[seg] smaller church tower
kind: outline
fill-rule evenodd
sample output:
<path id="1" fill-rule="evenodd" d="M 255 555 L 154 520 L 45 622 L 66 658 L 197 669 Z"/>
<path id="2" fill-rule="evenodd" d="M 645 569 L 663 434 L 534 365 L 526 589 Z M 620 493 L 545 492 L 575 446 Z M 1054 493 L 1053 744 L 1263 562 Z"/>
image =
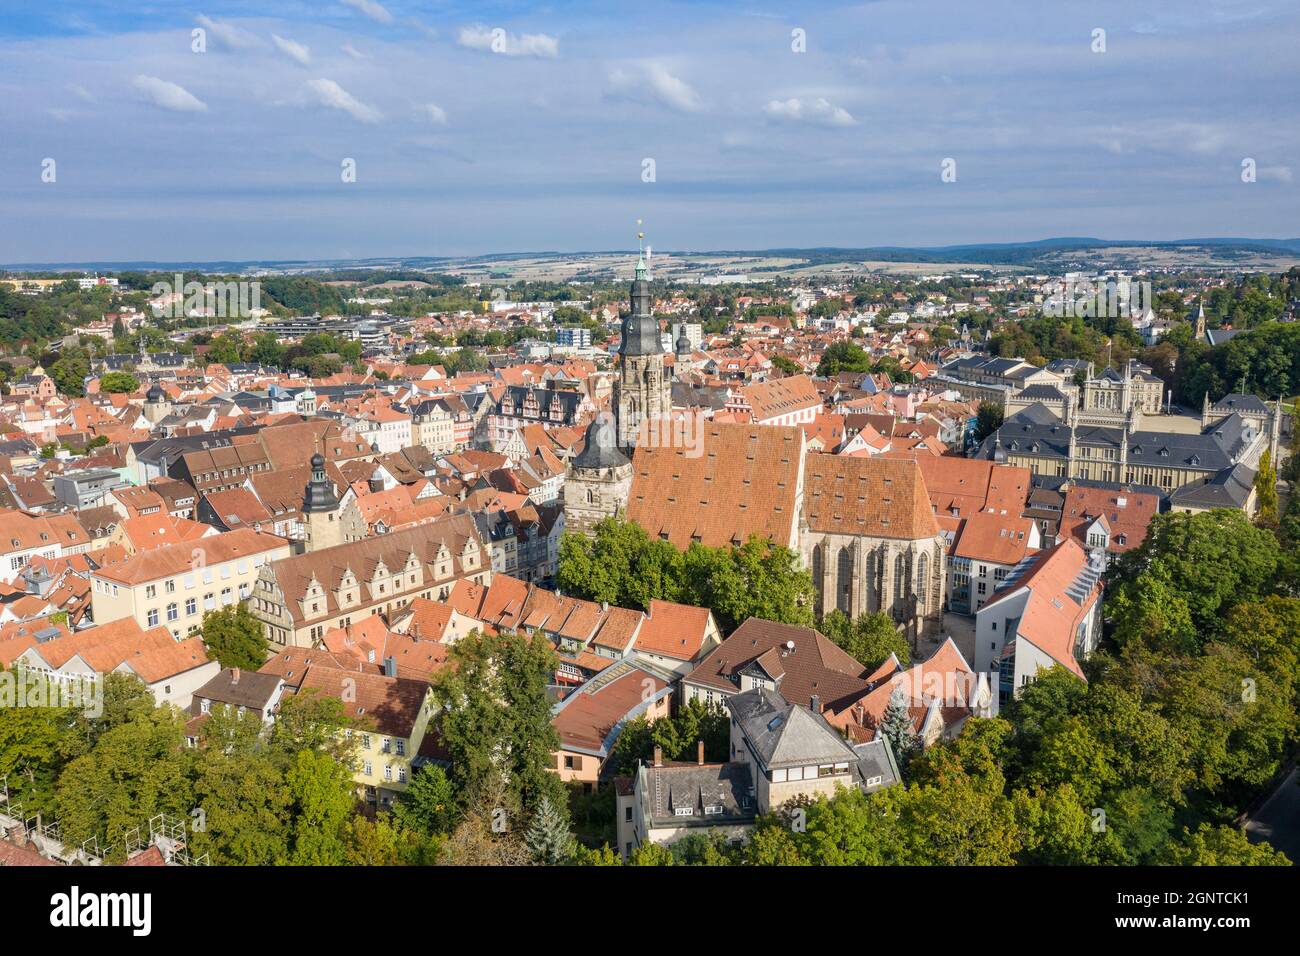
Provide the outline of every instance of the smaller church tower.
<path id="1" fill-rule="evenodd" d="M 674 377 L 681 379 L 692 369 L 692 355 L 693 351 L 685 323 L 680 323 L 675 344 L 674 367 Z"/>
<path id="2" fill-rule="evenodd" d="M 569 462 L 564 489 L 565 530 L 593 537 L 595 525 L 605 518 L 623 513 L 629 496 L 632 477 L 632 462 L 619 449 L 614 423 L 608 413 L 600 416 L 587 427 L 584 450 Z"/>
<path id="3" fill-rule="evenodd" d="M 156 382 L 148 389 L 142 411 L 146 420 L 155 425 L 172 412 L 172 406 L 166 394 Z"/>
<path id="4" fill-rule="evenodd" d="M 340 503 L 333 483 L 325 471 L 326 458 L 318 451 L 311 458 L 311 479 L 306 488 L 302 510 L 305 536 L 304 547 L 306 551 L 316 551 L 342 544 L 344 539 L 342 523 L 340 519 Z"/>

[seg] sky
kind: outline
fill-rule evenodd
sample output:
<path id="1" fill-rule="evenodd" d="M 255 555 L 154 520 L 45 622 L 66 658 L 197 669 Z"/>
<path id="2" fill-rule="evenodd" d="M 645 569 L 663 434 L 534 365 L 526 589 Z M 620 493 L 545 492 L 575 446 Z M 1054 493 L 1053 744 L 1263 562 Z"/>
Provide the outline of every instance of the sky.
<path id="1" fill-rule="evenodd" d="M 652 246 L 675 251 L 795 247 L 934 246 L 1075 236 L 1150 240 L 1221 236 L 1289 238 L 1300 235 L 1300 4 L 1292 0 L 894 0 L 853 4 L 782 2 L 439 3 L 410 0 L 221 0 L 0 2 L 0 263 L 323 259 L 633 248 L 639 218 Z M 1242 182 L 1246 160 L 1253 161 L 1254 182 Z"/>

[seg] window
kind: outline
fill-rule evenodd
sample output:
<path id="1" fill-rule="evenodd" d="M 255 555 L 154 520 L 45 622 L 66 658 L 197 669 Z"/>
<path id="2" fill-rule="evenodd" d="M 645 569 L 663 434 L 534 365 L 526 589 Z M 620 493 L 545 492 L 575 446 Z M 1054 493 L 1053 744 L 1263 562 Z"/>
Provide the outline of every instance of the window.
<path id="1" fill-rule="evenodd" d="M 866 783 L 868 787 L 879 786 L 883 781 L 883 777 L 878 775 L 867 779 Z"/>
<path id="2" fill-rule="evenodd" d="M 633 808 L 630 804 L 629 806 L 625 807 L 625 812 L 624 816 L 625 822 L 631 823 L 633 819 Z"/>
<path id="3" fill-rule="evenodd" d="M 406 750 L 406 742 L 401 739 L 397 739 L 395 742 L 396 755 L 401 756 L 405 756 Z"/>
<path id="4" fill-rule="evenodd" d="M 165 587 L 164 585 L 166 593 L 175 593 L 176 587 L 174 579 L 165 581 Z"/>
<path id="5" fill-rule="evenodd" d="M 156 585 L 151 584 L 146 586 L 145 591 L 145 595 L 146 599 L 151 599 L 155 597 L 157 592 Z"/>
<path id="6" fill-rule="evenodd" d="M 187 616 L 194 616 L 197 612 L 197 603 L 196 599 L 191 597 L 192 598 L 187 599 L 185 605 L 185 612 Z"/>
<path id="7" fill-rule="evenodd" d="M 159 614 L 158 609 L 154 608 L 149 610 L 147 614 L 147 623 L 149 627 L 156 627 L 159 623 Z"/>
<path id="8" fill-rule="evenodd" d="M 371 761 L 364 761 L 364 774 L 368 776 L 373 775 L 373 767 Z"/>
<path id="9" fill-rule="evenodd" d="M 178 617 L 178 607 L 176 603 L 173 602 L 168 604 L 166 609 L 168 621 L 175 621 Z"/>
<path id="10" fill-rule="evenodd" d="M 387 764 L 384 769 L 384 779 L 387 781 L 391 781 L 393 778 L 393 768 L 391 764 Z"/>

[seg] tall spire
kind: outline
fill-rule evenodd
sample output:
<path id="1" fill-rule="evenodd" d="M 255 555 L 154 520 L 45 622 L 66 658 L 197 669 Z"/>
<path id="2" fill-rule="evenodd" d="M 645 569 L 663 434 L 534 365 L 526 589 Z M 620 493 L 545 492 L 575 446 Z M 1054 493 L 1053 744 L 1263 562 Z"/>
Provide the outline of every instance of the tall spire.
<path id="1" fill-rule="evenodd" d="M 631 312 L 623 325 L 620 351 L 622 355 L 639 355 L 662 354 L 664 350 L 660 338 L 659 327 L 652 310 L 653 303 L 644 256 L 643 232 L 638 231 L 639 256 L 634 279 L 630 289 L 629 301 Z"/>
<path id="2" fill-rule="evenodd" d="M 647 270 L 644 255 L 644 232 L 638 229 L 637 237 L 638 239 L 638 260 L 635 273 L 635 279 L 644 281 L 647 277 Z M 642 224 L 642 220 L 638 218 L 637 223 L 639 228 Z"/>

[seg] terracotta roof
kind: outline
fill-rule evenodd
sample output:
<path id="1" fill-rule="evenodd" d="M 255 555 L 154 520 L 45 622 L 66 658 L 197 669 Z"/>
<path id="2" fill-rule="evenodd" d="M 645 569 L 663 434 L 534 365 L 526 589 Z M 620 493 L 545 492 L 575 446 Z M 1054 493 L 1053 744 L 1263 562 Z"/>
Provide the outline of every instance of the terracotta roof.
<path id="1" fill-rule="evenodd" d="M 807 375 L 794 375 L 745 386 L 742 391 L 751 409 L 755 421 L 760 422 L 821 405 L 821 399 L 813 382 Z"/>
<path id="2" fill-rule="evenodd" d="M 1085 676 L 1073 653 L 1077 629 L 1099 598 L 1102 590 L 1099 573 L 1090 567 L 1088 556 L 1083 548 L 1073 540 L 1066 540 L 1055 548 L 1040 552 L 1033 564 L 1023 574 L 1008 580 L 1003 588 L 999 589 L 980 612 L 985 613 L 1008 597 L 1028 588 L 1029 596 L 1017 627 L 1016 640 L 1026 640 L 1080 677 Z"/>
<path id="3" fill-rule="evenodd" d="M 262 555 L 279 548 L 288 547 L 285 539 L 249 528 L 197 539 L 183 544 L 166 546 L 143 552 L 122 563 L 102 568 L 95 572 L 96 577 L 130 586 L 194 570 L 200 551 L 206 566 L 212 566 L 243 557 Z"/>
<path id="4" fill-rule="evenodd" d="M 955 556 L 1012 567 L 1019 563 L 1028 553 L 1035 525 L 1034 519 L 986 512 L 979 512 L 969 516 L 962 524 L 959 536 L 951 551 Z"/>
<path id="5" fill-rule="evenodd" d="M 299 686 L 299 693 L 317 692 L 336 698 L 343 702 L 345 715 L 357 721 L 359 725 L 390 736 L 410 738 L 429 693 L 429 684 L 424 681 L 362 673 L 318 664 L 309 667 Z"/>
<path id="6" fill-rule="evenodd" d="M 420 561 L 426 581 L 430 578 L 430 567 L 439 564 L 444 545 L 451 574 L 438 578 L 444 582 L 465 572 L 461 560 L 470 545 L 477 548 L 481 568 L 486 554 L 470 515 L 456 515 L 439 518 L 415 527 L 278 560 L 271 565 L 274 576 L 286 600 L 285 606 L 296 623 L 337 615 L 342 609 L 337 602 L 338 587 L 349 569 L 357 579 L 359 601 L 350 607 L 363 607 L 383 597 L 379 595 L 364 597 L 380 563 L 391 572 L 406 566 L 412 554 Z M 313 579 L 319 583 L 323 591 L 318 601 L 320 612 L 304 612 L 303 599 Z"/>
<path id="7" fill-rule="evenodd" d="M 626 661 L 620 661 L 600 673 L 577 689 L 557 707 L 551 723 L 559 735 L 562 748 L 605 755 L 616 737 L 615 730 L 628 718 L 645 709 L 652 699 L 671 686 L 661 678 Z"/>
<path id="8" fill-rule="evenodd" d="M 709 609 L 653 599 L 649 603 L 649 611 L 637 635 L 635 649 L 645 652 L 687 661 L 693 660 L 700 652 L 709 629 L 710 613 Z"/>
<path id="9" fill-rule="evenodd" d="M 94 670 L 100 673 L 107 673 L 125 665 L 147 683 L 152 684 L 206 664 L 209 659 L 201 638 L 196 637 L 178 641 L 162 626 L 143 631 L 134 619 L 126 618 L 37 645 L 29 653 L 37 655 L 53 669 L 58 669 L 78 655 Z"/>
<path id="10" fill-rule="evenodd" d="M 1160 497 L 1153 493 L 1111 488 L 1087 487 L 1074 483 L 1066 492 L 1062 512 L 1059 534 L 1086 545 L 1085 534 L 1096 518 L 1104 518 L 1110 532 L 1108 551 L 1120 553 L 1137 548 L 1144 540 L 1152 517 L 1160 511 Z"/>
<path id="11" fill-rule="evenodd" d="M 908 539 L 935 537 L 939 532 L 920 469 L 915 462 L 884 459 L 821 455 L 811 455 L 806 466 L 803 511 L 806 524 L 812 531 Z"/>
<path id="12" fill-rule="evenodd" d="M 626 513 L 653 537 L 664 538 L 683 550 L 696 540 L 709 547 L 743 543 L 753 534 L 786 546 L 794 546 L 799 518 L 799 494 L 804 455 L 804 433 L 799 427 L 704 422 L 701 448 L 637 447 L 633 461 L 634 475 Z"/>

